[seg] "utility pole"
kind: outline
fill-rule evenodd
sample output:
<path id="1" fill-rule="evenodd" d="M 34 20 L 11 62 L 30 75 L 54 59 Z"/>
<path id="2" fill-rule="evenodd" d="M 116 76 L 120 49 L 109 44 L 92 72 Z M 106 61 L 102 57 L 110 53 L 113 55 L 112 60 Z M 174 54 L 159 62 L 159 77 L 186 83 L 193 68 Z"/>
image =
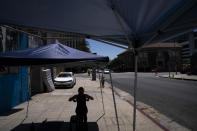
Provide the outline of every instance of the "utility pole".
<path id="1" fill-rule="evenodd" d="M 171 59 L 170 56 L 170 52 L 168 51 L 169 58 L 168 62 L 168 66 L 169 76 L 170 79 L 170 63 Z"/>
<path id="2" fill-rule="evenodd" d="M 96 68 L 94 66 L 92 69 L 92 81 L 95 81 L 96 79 Z"/>
<path id="3" fill-rule="evenodd" d="M 96 69 L 95 65 L 92 69 L 92 81 L 95 81 L 96 79 Z M 92 53 L 96 55 L 98 53 Z"/>

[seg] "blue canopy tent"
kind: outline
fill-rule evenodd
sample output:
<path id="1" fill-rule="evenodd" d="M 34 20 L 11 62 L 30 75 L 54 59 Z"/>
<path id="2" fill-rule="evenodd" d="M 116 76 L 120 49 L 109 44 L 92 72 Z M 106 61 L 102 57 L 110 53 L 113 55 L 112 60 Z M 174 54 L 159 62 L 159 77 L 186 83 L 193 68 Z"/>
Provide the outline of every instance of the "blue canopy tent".
<path id="1" fill-rule="evenodd" d="M 30 48 L 22 50 L 12 51 L 13 52 L 0 53 L 0 65 L 9 66 L 46 66 L 51 65 L 64 64 L 67 66 L 74 67 L 74 65 L 78 65 L 79 66 L 84 65 L 100 67 L 107 66 L 105 65 L 109 62 L 109 58 L 104 56 L 94 55 L 96 54 L 89 53 L 72 48 L 69 47 L 59 43 L 54 43 L 56 44 L 51 44 L 39 47 L 34 48 Z M 28 99 L 27 110 L 25 118 L 22 122 L 28 117 L 29 100 L 30 92 L 28 87 Z M 102 97 L 103 111 L 104 111 L 103 95 Z M 100 119 L 104 114 L 99 118 Z M 30 69 L 30 73 L 31 75 L 31 71 Z M 102 90 L 100 86 L 101 92 Z"/>
<path id="2" fill-rule="evenodd" d="M 0 23 L 3 24 L 19 25 L 19 26 L 58 31 L 78 33 L 83 37 L 91 38 L 97 40 L 101 40 L 115 42 L 125 45 L 132 47 L 135 55 L 135 70 L 134 93 L 134 113 L 133 130 L 135 130 L 136 100 L 137 74 L 137 49 L 143 45 L 155 42 L 160 42 L 174 37 L 183 33 L 193 31 L 197 26 L 197 0 L 65 0 L 54 1 L 50 0 L 34 0 L 30 1 L 24 0 L 17 1 L 7 0 L 1 0 L 0 17 Z"/>
<path id="3" fill-rule="evenodd" d="M 0 56 L 0 64 L 3 65 L 10 65 L 15 66 L 13 65 L 20 66 L 18 65 L 23 66 L 42 65 L 62 64 L 70 63 L 74 63 L 79 62 L 82 64 L 84 62 L 89 63 L 87 62 L 91 63 L 95 62 L 96 63 L 107 63 L 109 60 L 109 58 L 107 57 L 97 55 L 90 53 L 85 52 L 75 49 L 69 47 L 61 44 L 59 43 L 54 43 L 56 44 L 51 44 L 44 46 L 34 48 L 30 48 L 23 50 L 19 50 L 11 52 L 1 53 Z"/>

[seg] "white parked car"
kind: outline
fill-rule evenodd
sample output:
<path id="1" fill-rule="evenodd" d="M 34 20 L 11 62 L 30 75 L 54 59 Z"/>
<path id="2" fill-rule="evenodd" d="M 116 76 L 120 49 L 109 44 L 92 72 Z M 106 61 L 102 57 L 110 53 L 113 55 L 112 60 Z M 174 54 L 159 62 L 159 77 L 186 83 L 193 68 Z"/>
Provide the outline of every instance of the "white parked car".
<path id="1" fill-rule="evenodd" d="M 104 74 L 109 74 L 110 72 L 110 70 L 108 69 L 104 69 Z"/>
<path id="2" fill-rule="evenodd" d="M 76 83 L 76 79 L 73 74 L 72 72 L 61 72 L 54 80 L 54 84 L 57 88 L 57 86 L 68 87 L 73 87 Z"/>

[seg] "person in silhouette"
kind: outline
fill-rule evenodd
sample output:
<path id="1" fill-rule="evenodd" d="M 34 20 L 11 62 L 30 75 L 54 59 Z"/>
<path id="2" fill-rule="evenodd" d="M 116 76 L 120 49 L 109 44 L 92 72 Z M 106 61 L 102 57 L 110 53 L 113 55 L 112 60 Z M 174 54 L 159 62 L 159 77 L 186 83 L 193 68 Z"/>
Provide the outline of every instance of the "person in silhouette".
<path id="1" fill-rule="evenodd" d="M 78 92 L 78 94 L 73 96 L 70 98 L 69 97 L 69 101 L 72 101 L 77 102 L 76 110 L 75 110 L 78 120 L 81 122 L 87 123 L 87 117 L 88 109 L 86 105 L 86 101 L 89 101 L 89 99 L 91 100 L 95 99 L 93 97 L 87 94 L 84 94 L 84 89 L 83 87 L 79 87 Z"/>

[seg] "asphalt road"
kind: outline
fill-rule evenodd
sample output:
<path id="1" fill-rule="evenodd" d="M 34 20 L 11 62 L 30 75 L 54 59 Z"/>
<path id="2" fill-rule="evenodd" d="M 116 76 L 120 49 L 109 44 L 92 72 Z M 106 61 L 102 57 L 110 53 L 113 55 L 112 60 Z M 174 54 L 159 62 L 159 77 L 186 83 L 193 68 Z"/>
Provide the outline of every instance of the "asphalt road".
<path id="1" fill-rule="evenodd" d="M 138 78 L 137 97 L 137 101 L 140 101 L 155 108 L 157 111 L 165 115 L 180 124 L 192 130 L 193 130 L 197 131 L 197 81 L 192 81 L 180 80 L 163 78 L 155 77 L 153 73 L 138 73 Z M 115 87 L 127 92 L 128 92 L 132 95 L 133 91 L 134 79 L 134 73 L 129 72 L 131 73 L 112 73 L 113 84 Z M 89 77 L 88 76 L 87 74 L 81 74 L 77 76 Z M 109 75 L 105 73 L 105 77 L 109 82 Z"/>
<path id="2" fill-rule="evenodd" d="M 191 81 L 179 80 L 155 77 L 154 74 L 150 73 L 140 73 L 139 72 L 138 77 L 137 99 L 137 100 L 142 102 L 153 107 L 158 111 L 163 114 L 182 125 L 186 127 L 196 131 L 197 129 L 197 82 L 195 81 Z M 114 86 L 120 89 L 130 93 L 132 95 L 133 91 L 134 79 L 134 73 L 112 73 L 113 82 Z M 105 79 L 109 80 L 109 75 L 105 75 Z"/>

